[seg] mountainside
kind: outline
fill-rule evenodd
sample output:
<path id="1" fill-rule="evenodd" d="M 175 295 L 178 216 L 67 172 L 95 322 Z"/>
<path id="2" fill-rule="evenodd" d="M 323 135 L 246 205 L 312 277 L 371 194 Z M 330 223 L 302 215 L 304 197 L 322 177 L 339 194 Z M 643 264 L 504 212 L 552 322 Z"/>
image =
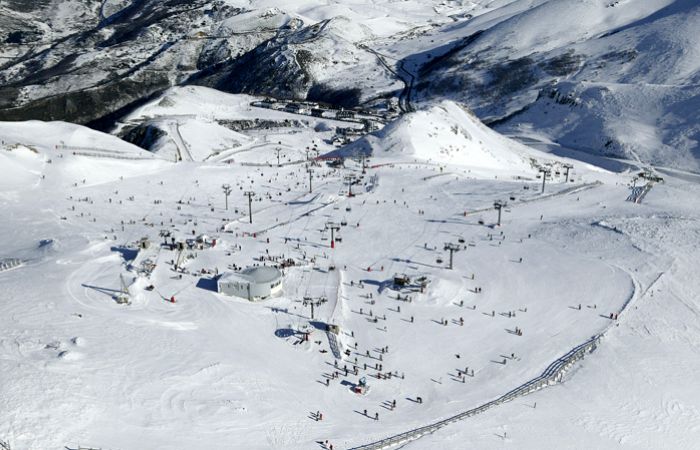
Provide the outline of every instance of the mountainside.
<path id="1" fill-rule="evenodd" d="M 477 448 L 500 448 L 510 442 L 515 449 L 569 448 L 574 440 L 589 448 L 694 449 L 700 436 L 700 392 L 692 375 L 700 371 L 696 262 L 700 240 L 700 185 L 690 177 L 663 173 L 664 183 L 636 176 L 637 188 L 630 190 L 631 173 L 601 171 L 575 161 L 571 178 L 555 167 L 543 181 L 530 161 L 560 160 L 502 137 L 456 103 L 447 100 L 405 115 L 359 144 L 375 150 L 367 166 L 348 158 L 343 166 L 308 157 L 332 150 L 328 128 L 340 121 L 251 106 L 251 97 L 192 86 L 175 88 L 129 115 L 121 126 L 150 126 L 165 133 L 157 141 L 185 154 L 176 164 L 164 146 L 149 153 L 114 136 L 69 123 L 0 123 L 0 235 L 4 237 L 0 254 L 0 412 L 0 447 L 16 449 L 140 448 L 351 449 L 380 447 L 389 438 L 394 447 L 462 449 L 465 442 L 478 442 Z M 250 290 L 232 295 L 219 287 L 241 267 L 276 266 L 283 272 L 281 292 L 250 302 Z M 241 127 L 240 136 L 222 124 Z"/>
<path id="2" fill-rule="evenodd" d="M 346 107 L 355 107 L 375 98 L 379 94 L 400 90 L 401 86 L 392 72 L 380 66 L 375 55 L 346 38 L 349 34 L 354 41 L 372 38 L 371 30 L 343 16 L 339 16 L 286 34 L 280 34 L 235 61 L 209 80 L 202 81 L 225 91 L 272 95 L 283 98 L 307 98 L 311 100 L 327 102 Z"/>
<path id="3" fill-rule="evenodd" d="M 166 162 L 156 157 L 151 153 L 111 135 L 99 132 L 83 126 L 60 122 L 50 122 L 31 121 L 19 123 L 0 123 L 0 165 L 3 169 L 0 179 L 0 197 L 13 197 L 17 194 L 31 192 L 40 188 L 46 192 L 61 192 L 71 188 L 97 185 L 158 170 L 167 166 Z M 51 170 L 51 176 L 45 177 L 47 170 Z"/>
<path id="4" fill-rule="evenodd" d="M 346 107 L 411 110 L 444 99 L 462 101 L 484 121 L 501 132 L 531 141 L 552 141 L 569 148 L 599 155 L 635 159 L 643 163 L 697 170 L 699 151 L 700 52 L 695 31 L 700 28 L 700 5 L 691 0 L 565 0 L 431 1 L 330 3 L 311 0 L 295 2 L 220 0 L 106 0 L 102 2 L 86 0 L 29 2 L 16 0 L 0 2 L 0 120 L 64 120 L 87 124 L 105 130 L 135 107 L 175 85 L 198 84 L 229 92 L 315 100 Z"/>
<path id="5" fill-rule="evenodd" d="M 494 173 L 528 176 L 535 172 L 544 155 L 514 141 L 504 137 L 485 126 L 472 114 L 456 103 L 449 101 L 443 101 L 437 105 L 405 115 L 376 134 L 365 137 L 343 149 L 331 153 L 327 156 L 356 156 L 363 154 L 377 158 L 381 161 L 402 162 L 418 160 L 430 163 L 463 166 L 474 176 L 492 178 Z"/>
<path id="6" fill-rule="evenodd" d="M 700 372 L 700 290 L 696 267 L 700 251 L 700 0 L 0 0 L 0 450 L 49 449 L 283 449 L 287 450 L 552 449 L 695 450 L 700 439 L 700 389 L 694 375 Z"/>
<path id="7" fill-rule="evenodd" d="M 130 107 L 174 85 L 193 83 L 216 86 L 229 91 L 304 97 L 315 86 L 314 96 L 323 97 L 336 83 L 332 78 L 342 72 L 343 81 L 358 91 L 349 102 L 355 104 L 364 94 L 364 82 L 372 72 L 380 72 L 382 90 L 397 82 L 372 54 L 353 45 L 355 41 L 409 29 L 436 14 L 431 4 L 410 3 L 404 12 L 392 2 L 378 5 L 317 5 L 312 1 L 289 5 L 268 1 L 206 0 L 106 0 L 102 2 L 87 0 L 65 2 L 47 0 L 39 2 L 0 2 L 0 120 L 44 119 L 87 123 L 106 117 L 117 118 Z M 369 66 L 362 74 L 353 71 L 358 61 Z M 335 65 L 346 70 L 325 70 Z M 395 19 L 379 20 L 391 14 Z M 270 71 L 270 65 L 280 67 Z"/>
<path id="8" fill-rule="evenodd" d="M 0 50 L 6 61 L 0 68 L 0 120 L 34 119 L 55 120 L 59 119 L 81 123 L 93 121 L 175 84 L 181 83 L 203 66 L 229 57 L 229 53 L 217 47 L 227 38 L 217 36 L 219 22 L 242 11 L 219 2 L 174 0 L 163 1 L 141 0 L 131 2 L 107 1 L 103 3 L 92 1 L 73 1 L 79 8 L 55 1 L 37 13 L 25 13 L 25 3 L 2 5 L 0 20 L 13 22 L 16 31 L 0 37 L 4 42 Z M 61 31 L 66 23 L 71 24 L 67 32 Z M 78 15 L 69 15 L 71 11 L 83 11 Z M 36 32 L 32 31 L 42 23 L 46 24 Z M 266 38 L 263 32 L 255 43 Z"/>
<path id="9" fill-rule="evenodd" d="M 697 31 L 700 27 L 700 5 L 693 0 L 664 0 L 642 1 L 551 0 L 547 1 L 516 1 L 446 31 L 447 35 L 459 37 L 440 50 L 440 55 L 423 64 L 415 63 L 419 77 L 417 90 L 419 99 L 450 98 L 463 100 L 482 118 L 504 133 L 518 135 L 543 135 L 568 147 L 609 156 L 641 160 L 648 163 L 698 169 L 700 126 L 697 106 L 700 101 L 700 47 L 697 40 Z M 420 55 L 408 55 L 407 62 L 414 62 Z"/>

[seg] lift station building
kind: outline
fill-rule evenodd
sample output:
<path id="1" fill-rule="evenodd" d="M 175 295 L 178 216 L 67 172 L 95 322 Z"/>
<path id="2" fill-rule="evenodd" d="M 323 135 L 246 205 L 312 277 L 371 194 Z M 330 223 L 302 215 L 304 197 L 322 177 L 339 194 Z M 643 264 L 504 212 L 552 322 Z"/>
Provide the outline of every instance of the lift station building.
<path id="1" fill-rule="evenodd" d="M 259 301 L 275 295 L 282 290 L 282 272 L 276 268 L 268 266 L 261 266 L 259 267 L 249 267 L 239 272 L 228 272 L 222 275 L 218 280 L 218 292 L 226 295 L 235 296 L 253 301 Z"/>

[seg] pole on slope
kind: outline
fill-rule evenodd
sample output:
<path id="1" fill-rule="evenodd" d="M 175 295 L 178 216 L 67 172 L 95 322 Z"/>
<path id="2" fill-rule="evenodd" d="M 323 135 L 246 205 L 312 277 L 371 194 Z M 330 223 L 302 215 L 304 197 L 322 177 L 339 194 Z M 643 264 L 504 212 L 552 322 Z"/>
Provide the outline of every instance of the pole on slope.
<path id="1" fill-rule="evenodd" d="M 252 225 L 252 197 L 256 195 L 255 194 L 253 191 L 245 191 L 244 194 L 245 195 L 248 197 L 249 205 L 249 221 Z"/>
<path id="2" fill-rule="evenodd" d="M 571 168 L 572 170 L 573 166 L 574 165 L 568 163 L 563 165 L 566 171 L 565 174 L 565 182 L 568 183 L 569 181 L 569 173 Z"/>
<path id="3" fill-rule="evenodd" d="M 229 184 L 225 184 L 221 186 L 225 196 L 225 209 L 228 210 L 228 198 L 232 191 L 232 189 L 230 185 Z"/>
<path id="4" fill-rule="evenodd" d="M 352 175 L 347 175 L 343 178 L 348 182 L 348 197 L 352 197 L 353 196 L 352 189 L 352 184 L 355 180 L 355 177 Z"/>
<path id="5" fill-rule="evenodd" d="M 310 318 L 314 320 L 314 299 L 311 297 L 303 297 L 303 306 L 310 306 Z"/>
<path id="6" fill-rule="evenodd" d="M 330 221 L 326 223 L 325 229 L 330 229 L 331 233 L 331 241 L 330 245 L 331 249 L 335 249 L 335 245 L 334 232 L 340 230 L 340 226 L 334 222 Z"/>
<path id="7" fill-rule="evenodd" d="M 499 200 L 495 202 L 494 203 L 494 208 L 497 210 L 498 214 L 497 226 L 500 227 L 501 225 L 502 210 L 507 206 L 506 202 Z"/>
<path id="8" fill-rule="evenodd" d="M 540 167 L 539 171 L 542 175 L 542 186 L 541 193 L 544 193 L 545 189 L 546 178 L 551 174 L 551 170 L 550 169 L 545 167 Z"/>
<path id="9" fill-rule="evenodd" d="M 460 250 L 460 246 L 457 244 L 449 243 L 445 243 L 444 250 L 449 251 L 450 253 L 449 265 L 449 269 L 452 270 L 453 268 L 453 256 L 454 252 L 456 252 Z"/>

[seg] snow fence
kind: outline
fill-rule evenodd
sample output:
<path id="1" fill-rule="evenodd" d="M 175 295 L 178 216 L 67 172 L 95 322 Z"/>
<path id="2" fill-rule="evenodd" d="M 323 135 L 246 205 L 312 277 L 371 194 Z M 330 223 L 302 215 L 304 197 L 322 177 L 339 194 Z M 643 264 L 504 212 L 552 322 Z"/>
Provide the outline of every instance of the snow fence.
<path id="1" fill-rule="evenodd" d="M 4 259 L 0 260 L 0 272 L 13 269 L 21 265 L 22 263 L 23 262 L 19 259 L 13 258 L 7 258 L 9 259 Z"/>
<path id="2" fill-rule="evenodd" d="M 436 431 L 445 426 L 484 412 L 489 409 L 562 381 L 563 376 L 575 363 L 583 358 L 585 354 L 593 352 L 602 337 L 601 333 L 584 342 L 556 360 L 546 368 L 542 374 L 494 400 L 480 406 L 447 418 L 437 422 L 411 430 L 365 445 L 354 447 L 348 450 L 374 450 L 385 449 L 404 444 Z"/>

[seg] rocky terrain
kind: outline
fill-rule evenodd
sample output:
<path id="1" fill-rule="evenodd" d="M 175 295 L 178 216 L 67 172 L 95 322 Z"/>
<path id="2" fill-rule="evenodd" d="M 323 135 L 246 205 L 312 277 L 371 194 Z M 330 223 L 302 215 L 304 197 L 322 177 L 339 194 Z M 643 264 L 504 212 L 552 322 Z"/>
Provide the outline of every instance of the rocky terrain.
<path id="1" fill-rule="evenodd" d="M 482 120 L 506 134 L 552 148 L 558 146 L 599 155 L 636 159 L 641 162 L 697 170 L 700 57 L 695 32 L 700 26 L 700 7 L 693 0 L 531 0 L 412 2 L 323 3 L 310 0 L 283 4 L 275 1 L 199 0 L 16 1 L 0 2 L 0 120 L 66 120 L 109 131 L 116 120 L 174 85 L 197 84 L 228 92 L 322 101 L 345 107 L 385 108 L 398 107 L 405 112 L 444 99 L 462 101 Z"/>

